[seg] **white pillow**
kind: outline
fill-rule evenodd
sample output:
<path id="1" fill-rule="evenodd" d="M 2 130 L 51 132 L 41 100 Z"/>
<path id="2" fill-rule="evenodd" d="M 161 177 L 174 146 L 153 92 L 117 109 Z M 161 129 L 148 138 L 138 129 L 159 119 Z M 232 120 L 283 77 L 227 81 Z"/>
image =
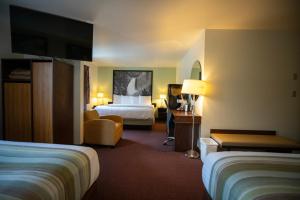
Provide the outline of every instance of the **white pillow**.
<path id="1" fill-rule="evenodd" d="M 113 95 L 113 103 L 116 104 L 122 104 L 122 96 L 120 95 Z"/>
<path id="2" fill-rule="evenodd" d="M 113 95 L 113 103 L 116 104 L 130 104 L 135 105 L 133 104 L 146 105 L 152 105 L 151 100 L 151 96 L 129 96 L 117 95 Z"/>
<path id="3" fill-rule="evenodd" d="M 137 96 L 121 96 L 121 100 L 122 104 L 130 104 L 134 105 L 135 104 L 139 104 L 139 97 Z"/>
<path id="4" fill-rule="evenodd" d="M 151 98 L 151 96 L 139 96 L 139 104 L 142 105 L 152 105 Z"/>
<path id="5" fill-rule="evenodd" d="M 132 104 L 139 104 L 139 96 L 131 96 L 132 98 Z"/>
<path id="6" fill-rule="evenodd" d="M 133 100 L 134 102 L 133 96 L 122 96 L 122 104 L 133 104 Z"/>

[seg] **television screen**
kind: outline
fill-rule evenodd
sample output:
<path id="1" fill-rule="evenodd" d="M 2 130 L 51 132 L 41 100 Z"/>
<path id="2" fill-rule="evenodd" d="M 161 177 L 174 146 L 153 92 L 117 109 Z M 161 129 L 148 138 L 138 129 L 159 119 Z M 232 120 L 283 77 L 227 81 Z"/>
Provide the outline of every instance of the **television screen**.
<path id="1" fill-rule="evenodd" d="M 88 23 L 66 18 L 29 9 L 16 6 L 10 6 L 11 41 L 12 52 L 26 54 L 70 59 L 79 60 L 92 61 L 93 30 L 93 25 Z"/>

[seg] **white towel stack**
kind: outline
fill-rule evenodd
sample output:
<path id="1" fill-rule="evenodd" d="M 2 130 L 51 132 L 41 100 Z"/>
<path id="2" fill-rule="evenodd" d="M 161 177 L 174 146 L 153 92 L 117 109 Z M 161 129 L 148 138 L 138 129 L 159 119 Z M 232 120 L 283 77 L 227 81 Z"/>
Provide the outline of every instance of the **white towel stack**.
<path id="1" fill-rule="evenodd" d="M 16 69 L 14 70 L 9 74 L 9 78 L 15 80 L 30 80 L 31 78 L 31 72 L 30 70 L 20 69 Z"/>

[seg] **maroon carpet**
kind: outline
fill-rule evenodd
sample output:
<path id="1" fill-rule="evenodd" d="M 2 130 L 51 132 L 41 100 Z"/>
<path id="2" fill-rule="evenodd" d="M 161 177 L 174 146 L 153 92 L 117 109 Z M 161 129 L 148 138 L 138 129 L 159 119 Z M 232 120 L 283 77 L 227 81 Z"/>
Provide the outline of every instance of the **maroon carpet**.
<path id="1" fill-rule="evenodd" d="M 164 128 L 162 124 L 156 124 L 153 130 L 125 130 L 122 139 L 115 148 L 103 147 L 94 147 L 98 152 L 100 160 L 100 176 L 97 183 L 97 190 L 91 199 L 112 200 L 118 199 L 127 200 L 158 200 L 162 199 L 169 200 L 208 199 L 201 178 L 201 172 L 202 164 L 200 160 L 193 160 L 185 158 L 183 153 L 173 151 L 175 145 L 163 146 L 162 144 L 165 138 Z"/>

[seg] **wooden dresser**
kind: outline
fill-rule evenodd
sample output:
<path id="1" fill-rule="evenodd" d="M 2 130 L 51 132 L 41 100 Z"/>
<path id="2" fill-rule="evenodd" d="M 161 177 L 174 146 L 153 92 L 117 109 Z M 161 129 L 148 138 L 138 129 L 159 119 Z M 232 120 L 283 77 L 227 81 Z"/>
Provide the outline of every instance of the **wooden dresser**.
<path id="1" fill-rule="evenodd" d="M 2 71 L 3 101 L 4 139 L 16 141 L 31 141 L 36 142 L 73 144 L 73 66 L 66 63 L 54 60 L 13 59 L 2 59 Z"/>
<path id="2" fill-rule="evenodd" d="M 173 121 L 175 125 L 174 129 L 175 139 L 175 151 L 181 152 L 186 151 L 191 149 L 192 137 L 192 112 L 188 112 L 173 110 L 171 111 L 172 113 Z M 194 147 L 196 150 L 197 146 L 197 141 L 199 137 L 199 129 L 201 122 L 201 116 L 195 115 L 195 126 L 194 133 L 195 131 L 194 138 Z"/>

